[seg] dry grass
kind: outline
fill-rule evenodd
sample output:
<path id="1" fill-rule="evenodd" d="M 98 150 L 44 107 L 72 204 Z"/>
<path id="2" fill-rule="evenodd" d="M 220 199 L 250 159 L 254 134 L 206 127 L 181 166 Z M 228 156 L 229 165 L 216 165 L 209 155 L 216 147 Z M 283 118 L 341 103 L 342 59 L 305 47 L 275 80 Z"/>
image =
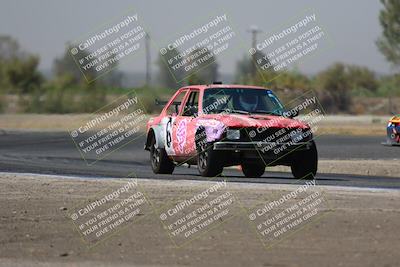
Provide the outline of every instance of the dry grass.
<path id="1" fill-rule="evenodd" d="M 341 135 L 364 136 L 385 136 L 386 134 L 386 126 L 384 125 L 378 125 L 372 124 L 370 125 L 322 125 L 318 128 L 317 133 L 317 135 L 328 135 L 326 134 L 333 135 Z"/>
<path id="2" fill-rule="evenodd" d="M 4 114 L 0 116 L 0 129 L 7 130 L 20 130 L 53 131 L 67 131 L 75 129 L 89 120 L 91 115 L 89 114 L 57 115 L 35 114 Z M 372 136 L 384 136 L 386 133 L 386 124 L 390 116 L 327 116 L 318 125 L 318 129 L 317 134 L 357 135 Z"/>
<path id="3" fill-rule="evenodd" d="M 39 131 L 70 131 L 76 129 L 81 126 L 87 123 L 89 120 L 94 118 L 92 114 L 64 114 L 66 115 L 54 114 L 51 115 L 47 114 L 4 114 L 0 116 L 0 130 L 16 130 Z M 122 117 L 114 117 L 113 122 L 118 120 Z"/>
<path id="4" fill-rule="evenodd" d="M 65 131 L 70 130 L 76 128 L 76 126 L 81 124 L 88 120 L 90 116 L 89 114 L 69 115 L 53 115 L 31 114 L 7 114 L 3 115 L 0 115 L 0 128 L 4 130 L 38 130 Z"/>
<path id="5" fill-rule="evenodd" d="M 360 116 L 344 115 L 330 115 L 325 117 L 318 125 L 317 135 L 326 134 L 345 135 L 368 136 L 386 136 L 386 126 L 390 116 L 374 116 L 364 115 Z"/>

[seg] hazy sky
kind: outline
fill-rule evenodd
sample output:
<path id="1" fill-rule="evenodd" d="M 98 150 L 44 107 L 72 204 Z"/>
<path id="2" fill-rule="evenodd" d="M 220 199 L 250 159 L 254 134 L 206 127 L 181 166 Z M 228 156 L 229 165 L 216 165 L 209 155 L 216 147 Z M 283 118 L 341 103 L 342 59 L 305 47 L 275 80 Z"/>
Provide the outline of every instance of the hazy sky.
<path id="1" fill-rule="evenodd" d="M 227 0 L 219 1 L 177 1 L 158 1 L 150 0 L 142 1 L 66 0 L 62 1 L 52 0 L 0 0 L 0 34 L 9 34 L 16 38 L 20 43 L 23 49 L 40 55 L 41 59 L 40 69 L 50 69 L 54 58 L 62 54 L 66 42 L 76 40 L 94 30 L 112 18 L 122 16 L 125 10 L 133 7 L 145 23 L 154 42 L 161 45 L 165 45 L 170 36 L 211 15 L 226 13 L 235 23 L 235 29 L 242 44 L 250 47 L 251 41 L 251 36 L 246 30 L 252 25 L 256 25 L 265 32 L 271 31 L 289 19 L 297 16 L 307 8 L 314 8 L 319 22 L 329 34 L 334 44 L 332 48 L 322 53 L 318 56 L 299 63 L 298 68 L 305 73 L 315 73 L 336 61 L 367 66 L 379 73 L 387 73 L 391 71 L 390 65 L 376 48 L 375 41 L 381 33 L 378 16 L 381 5 L 378 0 L 361 0 L 311 1 L 303 0 L 289 1 L 285 0 L 277 1 L 231 1 Z M 236 61 L 244 56 L 247 50 L 243 47 L 218 58 L 221 73 L 234 73 Z M 144 55 L 139 55 L 122 63 L 120 68 L 127 71 L 144 71 Z M 157 48 L 153 45 L 152 52 L 153 70 L 156 69 Z"/>

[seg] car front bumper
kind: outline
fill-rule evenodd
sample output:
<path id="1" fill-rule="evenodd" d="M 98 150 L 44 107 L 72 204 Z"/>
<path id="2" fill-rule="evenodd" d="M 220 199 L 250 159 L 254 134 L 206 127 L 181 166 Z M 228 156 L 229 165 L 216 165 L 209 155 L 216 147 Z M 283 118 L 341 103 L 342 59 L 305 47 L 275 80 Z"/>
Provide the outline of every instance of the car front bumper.
<path id="1" fill-rule="evenodd" d="M 280 153 L 285 152 L 289 152 L 295 150 L 308 150 L 312 146 L 311 142 L 298 142 L 294 143 L 286 142 L 288 143 L 265 142 L 256 141 L 252 142 L 245 142 L 225 141 L 222 141 L 213 143 L 213 149 L 215 150 L 234 151 L 238 152 L 239 151 L 258 151 L 262 153 L 274 152 L 278 152 Z"/>

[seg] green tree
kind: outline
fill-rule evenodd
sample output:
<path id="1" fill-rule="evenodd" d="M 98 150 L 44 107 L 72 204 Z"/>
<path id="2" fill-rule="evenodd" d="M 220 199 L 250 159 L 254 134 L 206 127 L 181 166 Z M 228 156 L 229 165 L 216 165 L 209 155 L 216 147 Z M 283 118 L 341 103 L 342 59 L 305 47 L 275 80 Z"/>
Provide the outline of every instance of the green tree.
<path id="1" fill-rule="evenodd" d="M 388 75 L 381 77 L 379 83 L 379 87 L 377 93 L 378 96 L 395 96 L 399 97 L 400 95 L 400 74 L 395 74 L 393 75 Z"/>
<path id="2" fill-rule="evenodd" d="M 61 57 L 54 60 L 53 67 L 53 71 L 56 77 L 68 76 L 73 84 L 83 84 L 87 82 L 77 63 L 75 61 L 73 57 L 70 52 L 72 48 L 77 47 L 72 44 L 68 44 L 65 49 L 64 53 Z M 75 56 L 75 58 L 82 58 L 90 54 L 86 51 L 78 49 L 78 53 Z M 93 77 L 95 77 L 94 71 L 86 71 L 85 74 L 89 80 Z"/>
<path id="3" fill-rule="evenodd" d="M 169 66 L 168 65 L 168 59 L 172 59 L 178 55 L 179 55 L 179 51 L 177 49 L 173 48 L 174 49 L 167 49 L 166 55 L 161 55 L 160 53 L 157 61 L 158 69 L 159 69 L 158 76 L 158 80 L 160 85 L 168 88 L 176 88 L 180 87 L 181 83 L 176 81 L 178 81 L 183 78 L 183 74 L 181 70 L 177 70 L 175 71 L 171 70 Z"/>
<path id="4" fill-rule="evenodd" d="M 4 36 L 0 36 L 0 59 L 7 61 L 12 59 L 21 57 L 24 53 L 20 50 L 20 47 L 17 41 L 10 36 L 6 36 L 2 35 Z"/>
<path id="5" fill-rule="evenodd" d="M 383 29 L 383 33 L 381 37 L 377 41 L 377 45 L 379 49 L 383 54 L 389 62 L 396 66 L 400 66 L 400 2 L 397 0 L 381 0 L 382 5 L 383 3 L 383 8 L 380 13 L 379 18 L 380 23 Z"/>
<path id="6" fill-rule="evenodd" d="M 78 53 L 73 57 L 70 52 L 73 47 L 78 47 L 72 44 L 68 44 L 62 56 L 54 60 L 53 67 L 53 71 L 56 77 L 60 77 L 67 76 L 70 78 L 70 82 L 74 84 L 85 84 L 89 82 L 99 86 L 108 87 L 119 87 L 123 84 L 121 83 L 123 75 L 118 69 L 118 61 L 115 61 L 102 71 L 98 73 L 95 71 L 96 66 L 90 68 L 89 70 L 82 72 L 80 68 L 75 59 L 80 59 L 88 56 L 90 52 L 83 50 L 78 49 Z M 110 59 L 116 55 L 110 51 L 111 54 Z M 96 60 L 93 57 L 92 60 Z"/>
<path id="7" fill-rule="evenodd" d="M 327 109 L 334 112 L 339 111 L 350 111 L 351 97 L 352 95 L 367 96 L 375 96 L 380 86 L 380 81 L 376 78 L 376 74 L 366 67 L 353 65 L 348 65 L 341 63 L 336 63 L 329 67 L 324 71 L 320 72 L 314 79 L 314 86 L 320 91 L 322 99 Z"/>
<path id="8" fill-rule="evenodd" d="M 27 93 L 40 86 L 43 81 L 43 77 L 38 70 L 39 61 L 39 57 L 27 53 L 21 50 L 17 41 L 9 36 L 0 36 L 0 85 L 3 91 L 7 91 L 11 90 L 20 93 Z"/>
<path id="9" fill-rule="evenodd" d="M 211 52 L 205 48 L 197 48 L 191 53 L 190 53 L 189 57 L 197 53 L 202 55 L 196 58 L 197 62 L 197 66 L 193 70 L 188 78 L 188 84 L 210 84 L 218 80 L 218 65 L 215 57 L 212 52 Z M 191 60 L 189 64 L 194 63 Z"/>
<path id="10" fill-rule="evenodd" d="M 106 104 L 106 87 L 114 85 L 116 81 L 105 76 L 111 73 L 107 73 L 95 80 L 96 76 L 96 71 L 93 66 L 89 71 L 85 71 L 86 79 L 79 67 L 70 53 L 71 49 L 76 46 L 71 45 L 67 45 L 65 50 L 62 56 L 54 60 L 53 66 L 54 78 L 50 81 L 43 85 L 42 90 L 36 91 L 25 105 L 26 111 L 33 112 L 56 113 L 87 112 L 92 112 L 100 108 Z M 90 52 L 78 50 L 78 54 L 74 56 L 79 59 L 88 55 Z"/>
<path id="11" fill-rule="evenodd" d="M 251 70 L 252 68 L 251 64 L 254 64 L 251 59 L 245 56 L 243 56 L 243 58 L 237 62 L 236 67 L 236 72 L 235 76 L 236 78 L 235 82 L 244 84 L 249 83 L 253 76 Z"/>
<path id="12" fill-rule="evenodd" d="M 348 73 L 349 85 L 352 90 L 357 89 L 365 89 L 374 92 L 376 91 L 379 85 L 376 77 L 375 73 L 366 67 L 357 66 L 353 65 L 349 65 L 347 71 Z"/>
<path id="13" fill-rule="evenodd" d="M 118 66 L 119 64 L 117 60 L 116 60 L 106 69 L 107 73 L 106 73 L 100 77 L 99 82 L 103 85 L 107 87 L 121 87 L 122 85 L 122 81 L 124 76 L 122 72 L 118 70 Z M 111 51 L 109 51 L 112 56 L 109 58 L 113 58 L 117 55 Z"/>
<path id="14" fill-rule="evenodd" d="M 246 84 L 248 83 L 253 84 L 260 72 L 268 72 L 273 73 L 273 66 L 270 62 L 267 56 L 263 52 L 257 51 L 250 57 L 246 55 L 237 63 L 236 68 L 236 82 Z M 265 66 L 264 71 L 261 67 Z"/>
<path id="15" fill-rule="evenodd" d="M 16 90 L 20 93 L 27 93 L 31 92 L 40 86 L 43 80 L 42 76 L 37 69 L 39 62 L 39 58 L 36 56 L 29 56 L 25 59 L 13 59 L 9 61 L 4 73 L 11 87 Z"/>
<path id="16" fill-rule="evenodd" d="M 322 95 L 321 99 L 322 103 L 326 110 L 333 112 L 336 112 L 340 111 L 344 112 L 349 111 L 351 100 L 350 91 L 351 85 L 347 69 L 345 65 L 341 63 L 335 63 L 326 70 L 321 72 L 316 76 L 315 81 L 315 85 Z"/>

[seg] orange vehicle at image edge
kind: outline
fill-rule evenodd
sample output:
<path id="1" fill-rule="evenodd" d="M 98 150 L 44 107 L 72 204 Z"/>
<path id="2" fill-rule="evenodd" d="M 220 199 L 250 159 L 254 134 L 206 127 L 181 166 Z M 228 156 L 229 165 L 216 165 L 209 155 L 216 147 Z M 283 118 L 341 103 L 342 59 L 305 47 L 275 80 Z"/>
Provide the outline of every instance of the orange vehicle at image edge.
<path id="1" fill-rule="evenodd" d="M 400 146 L 400 114 L 396 115 L 395 115 L 389 119 L 387 127 L 387 136 L 385 145 L 389 145 L 394 146 L 392 145 L 399 146 Z"/>

